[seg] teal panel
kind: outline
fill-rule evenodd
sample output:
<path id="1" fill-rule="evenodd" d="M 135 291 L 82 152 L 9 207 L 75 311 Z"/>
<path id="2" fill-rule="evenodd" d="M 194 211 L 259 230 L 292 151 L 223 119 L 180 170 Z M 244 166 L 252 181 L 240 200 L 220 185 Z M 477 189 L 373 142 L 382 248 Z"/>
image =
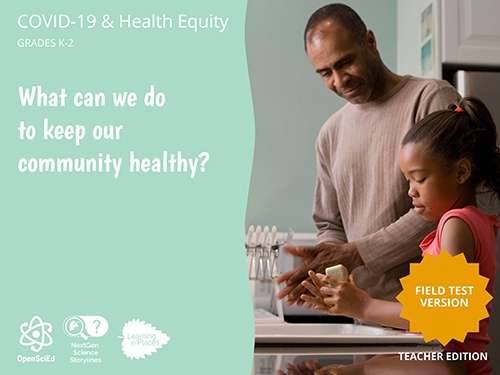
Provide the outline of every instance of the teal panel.
<path id="1" fill-rule="evenodd" d="M 40 1 L 3 2 L 0 15 L 1 69 L 0 107 L 2 112 L 0 169 L 1 173 L 1 286 L 3 332 L 0 347 L 0 371 L 7 374 L 82 374 L 195 373 L 201 365 L 204 373 L 233 374 L 235 367 L 249 374 L 253 350 L 253 314 L 243 246 L 243 230 L 254 145 L 254 122 L 244 40 L 246 1 L 220 0 L 158 1 Z M 153 325 L 141 336 L 144 341 L 160 331 L 171 340 L 143 359 L 129 359 L 122 353 L 123 326 L 134 319 Z M 86 340 L 78 333 L 77 319 L 71 333 L 62 324 L 71 316 L 84 317 Z M 129 102 L 115 105 L 112 94 L 126 94 Z M 154 106 L 143 101 L 154 86 Z M 81 344 L 98 344 L 98 349 L 74 349 Z M 108 331 L 98 338 L 99 325 L 109 323 Z M 54 160 L 53 172 L 42 169 L 49 163 Z M 223 366 L 215 364 L 215 358 L 223 360 Z M 26 128 L 21 140 L 21 121 Z M 106 101 L 98 101 L 101 92 Z"/>

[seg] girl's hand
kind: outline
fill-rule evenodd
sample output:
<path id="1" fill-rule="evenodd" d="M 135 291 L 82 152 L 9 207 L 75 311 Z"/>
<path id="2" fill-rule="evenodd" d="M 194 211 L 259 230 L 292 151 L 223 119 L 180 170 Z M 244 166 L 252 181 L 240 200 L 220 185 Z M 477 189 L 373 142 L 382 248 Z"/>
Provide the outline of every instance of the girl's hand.
<path id="1" fill-rule="evenodd" d="M 350 366 L 340 365 L 334 364 L 324 367 L 323 367 L 314 373 L 316 375 L 333 375 L 350 374 L 348 373 L 354 374 L 358 374 L 358 372 L 346 372 L 346 370 L 348 371 Z"/>
<path id="2" fill-rule="evenodd" d="M 365 314 L 372 299 L 368 294 L 358 288 L 353 276 L 349 275 L 349 281 L 345 281 L 330 275 L 315 274 L 311 270 L 309 274 L 314 282 L 314 286 L 306 280 L 303 284 L 315 297 L 304 295 L 301 298 L 307 302 L 313 303 L 316 310 L 332 315 L 342 315 L 360 319 L 365 319 Z M 327 286 L 329 284 L 334 284 L 334 288 Z"/>
<path id="3" fill-rule="evenodd" d="M 316 370 L 318 370 L 323 367 L 320 362 L 316 359 L 312 361 L 308 360 L 304 362 L 298 362 L 295 366 L 291 363 L 287 363 L 285 367 L 288 373 L 286 373 L 280 370 L 277 370 L 276 375 L 314 375 Z"/>
<path id="4" fill-rule="evenodd" d="M 308 304 L 312 304 L 316 310 L 318 307 L 327 308 L 329 307 L 324 303 L 324 295 L 320 292 L 320 288 L 322 288 L 325 284 L 317 276 L 322 274 L 316 274 L 311 269 L 308 274 L 313 282 L 312 284 L 309 280 L 306 280 L 301 283 L 303 287 L 305 287 L 312 295 L 301 294 L 300 298 Z"/>
<path id="5" fill-rule="evenodd" d="M 323 286 L 319 291 L 325 296 L 324 303 L 331 306 L 328 311 L 329 314 L 338 315 L 342 315 L 360 319 L 365 319 L 365 314 L 372 299 L 367 293 L 358 288 L 353 275 L 351 274 L 348 281 L 345 281 L 330 275 L 321 275 L 321 281 L 326 284 L 328 283 L 335 285 L 335 288 Z"/>

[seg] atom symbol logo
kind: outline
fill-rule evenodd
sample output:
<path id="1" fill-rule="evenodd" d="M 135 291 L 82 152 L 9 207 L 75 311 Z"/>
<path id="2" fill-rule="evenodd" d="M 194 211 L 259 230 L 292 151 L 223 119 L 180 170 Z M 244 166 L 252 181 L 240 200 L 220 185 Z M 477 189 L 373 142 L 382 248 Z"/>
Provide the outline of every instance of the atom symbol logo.
<path id="1" fill-rule="evenodd" d="M 31 346 L 31 350 L 35 352 L 39 352 L 44 346 L 50 346 L 52 343 L 52 339 L 48 332 L 52 332 L 52 325 L 49 323 L 44 323 L 39 316 L 34 316 L 31 320 L 29 324 L 26 322 L 21 325 L 20 328 L 22 335 L 20 339 L 20 344 L 24 346 Z"/>

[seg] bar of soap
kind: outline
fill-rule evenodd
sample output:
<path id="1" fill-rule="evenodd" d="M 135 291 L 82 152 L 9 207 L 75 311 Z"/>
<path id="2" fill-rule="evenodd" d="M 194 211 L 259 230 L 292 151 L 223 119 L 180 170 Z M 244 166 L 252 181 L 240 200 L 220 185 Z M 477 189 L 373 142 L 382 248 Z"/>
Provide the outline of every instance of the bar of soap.
<path id="1" fill-rule="evenodd" d="M 348 272 L 346 268 L 341 264 L 338 265 L 330 267 L 325 269 L 326 275 L 329 275 L 334 276 L 341 279 L 345 281 L 348 279 Z M 330 283 L 329 284 L 330 287 L 334 287 L 336 286 Z"/>

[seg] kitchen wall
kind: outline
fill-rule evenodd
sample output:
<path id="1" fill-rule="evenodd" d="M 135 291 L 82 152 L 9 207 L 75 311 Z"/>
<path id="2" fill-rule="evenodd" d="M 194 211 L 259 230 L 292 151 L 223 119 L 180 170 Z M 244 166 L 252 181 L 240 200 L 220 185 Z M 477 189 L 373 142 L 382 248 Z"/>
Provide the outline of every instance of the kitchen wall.
<path id="1" fill-rule="evenodd" d="M 436 0 L 414 0 L 410 1 L 406 0 L 397 0 L 397 16 L 398 20 L 397 31 L 397 74 L 410 74 L 416 76 L 422 76 L 420 51 L 421 39 L 421 12 L 432 3 L 434 20 L 436 29 L 440 27 L 440 18 L 438 3 Z M 442 78 L 439 65 L 432 74 L 425 77 L 430 78 Z M 435 56 L 440 56 L 439 44 L 437 43 L 433 46 L 436 48 L 435 52 Z M 436 66 L 439 61 L 435 61 Z"/>
<path id="2" fill-rule="evenodd" d="M 256 142 L 247 213 L 246 224 L 277 225 L 279 231 L 286 231 L 290 226 L 297 232 L 316 232 L 311 213 L 316 176 L 315 141 L 319 130 L 328 117 L 342 107 L 346 102 L 327 89 L 312 67 L 304 51 L 303 32 L 308 19 L 315 10 L 331 2 L 303 0 L 248 0 L 246 27 L 246 47 L 256 125 Z M 389 69 L 396 71 L 397 0 L 352 0 L 343 2 L 358 12 L 368 27 L 374 31 L 382 58 Z"/>

